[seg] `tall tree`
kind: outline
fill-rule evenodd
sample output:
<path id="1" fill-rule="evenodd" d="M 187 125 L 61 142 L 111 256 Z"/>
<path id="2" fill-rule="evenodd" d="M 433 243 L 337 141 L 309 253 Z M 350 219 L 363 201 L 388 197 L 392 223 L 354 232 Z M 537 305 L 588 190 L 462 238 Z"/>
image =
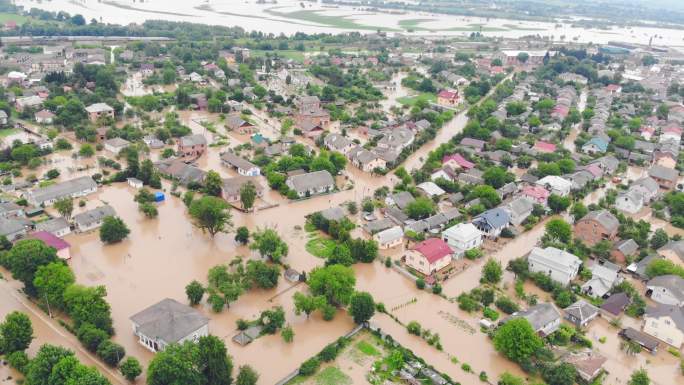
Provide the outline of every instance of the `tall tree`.
<path id="1" fill-rule="evenodd" d="M 162 351 L 157 353 L 149 364 L 147 374 L 147 385 L 204 385 L 205 381 L 199 370 L 197 345 L 189 340 L 182 344 L 172 344 L 168 346 Z"/>
<path id="2" fill-rule="evenodd" d="M 62 198 L 53 204 L 54 208 L 66 219 L 70 219 L 74 208 L 73 201 L 71 198 Z"/>
<path id="3" fill-rule="evenodd" d="M 119 242 L 125 238 L 129 235 L 130 231 L 126 225 L 121 218 L 113 216 L 108 216 L 103 219 L 102 227 L 100 227 L 99 232 L 100 238 L 102 242 L 110 244 Z"/>
<path id="4" fill-rule="evenodd" d="M 254 232 L 252 236 L 253 242 L 250 246 L 253 250 L 257 250 L 262 257 L 267 257 L 276 263 L 280 263 L 281 260 L 288 255 L 289 249 L 287 244 L 283 241 L 275 230 L 271 229 L 265 229 Z"/>
<path id="5" fill-rule="evenodd" d="M 537 350 L 543 346 L 543 342 L 526 319 L 522 318 L 515 318 L 502 325 L 496 332 L 494 338 L 494 345 L 497 350 L 511 360 L 518 363 L 524 362 L 531 357 Z"/>
<path id="6" fill-rule="evenodd" d="M 220 232 L 228 232 L 232 226 L 230 208 L 227 202 L 219 198 L 211 196 L 205 196 L 191 202 L 189 212 L 194 221 L 194 225 L 204 232 L 208 232 L 213 237 Z"/>
<path id="7" fill-rule="evenodd" d="M 34 284 L 35 273 L 39 267 L 58 260 L 55 249 L 46 245 L 42 240 L 28 239 L 18 241 L 7 254 L 5 261 L 14 278 L 24 283 L 24 289 L 27 294 L 32 296 L 36 296 L 36 290 Z"/>
<path id="8" fill-rule="evenodd" d="M 362 324 L 367 321 L 374 315 L 375 311 L 375 304 L 373 298 L 370 293 L 364 292 L 356 292 L 351 298 L 349 311 L 355 323 Z"/>
<path id="9" fill-rule="evenodd" d="M 199 370 L 204 380 L 206 385 L 229 385 L 233 382 L 231 375 L 233 367 L 232 361 L 227 354 L 227 350 L 223 341 L 215 336 L 209 335 L 200 337 L 198 344 L 198 364 Z"/>
<path id="10" fill-rule="evenodd" d="M 324 296 L 329 304 L 339 306 L 348 304 L 354 291 L 356 281 L 353 270 L 349 267 L 338 265 L 332 265 L 330 266 L 314 268 L 311 273 L 308 282 L 310 289 L 314 295 L 320 295 Z"/>
<path id="11" fill-rule="evenodd" d="M 23 313 L 15 311 L 10 313 L 6 316 L 4 322 L 0 326 L 0 343 L 3 353 L 7 355 L 14 352 L 23 351 L 27 349 L 33 339 L 33 330 L 31 322 L 27 315 Z"/>
<path id="12" fill-rule="evenodd" d="M 211 170 L 206 173 L 204 184 L 204 192 L 209 195 L 217 197 L 221 195 L 222 187 L 223 182 L 220 176 L 216 171 Z"/>
<path id="13" fill-rule="evenodd" d="M 258 373 L 251 367 L 247 365 L 243 366 L 240 366 L 238 375 L 236 379 L 236 385 L 256 385 L 259 377 Z"/>
<path id="14" fill-rule="evenodd" d="M 60 261 L 39 267 L 35 275 L 34 284 L 37 290 L 38 300 L 45 301 L 48 308 L 63 310 L 64 306 L 63 294 L 66 289 L 75 282 L 75 277 L 69 266 Z"/>
<path id="15" fill-rule="evenodd" d="M 240 187 L 240 199 L 244 210 L 248 211 L 252 208 L 256 198 L 257 194 L 255 185 L 250 181 Z"/>

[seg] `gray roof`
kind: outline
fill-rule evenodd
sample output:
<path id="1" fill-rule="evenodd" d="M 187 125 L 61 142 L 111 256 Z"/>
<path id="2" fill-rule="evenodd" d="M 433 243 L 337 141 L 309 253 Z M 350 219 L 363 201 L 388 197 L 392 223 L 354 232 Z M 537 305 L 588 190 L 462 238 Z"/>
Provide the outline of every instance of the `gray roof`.
<path id="1" fill-rule="evenodd" d="M 86 111 L 90 113 L 99 112 L 113 111 L 112 107 L 105 103 L 96 103 L 86 107 Z"/>
<path id="2" fill-rule="evenodd" d="M 676 181 L 679 174 L 676 170 L 661 166 L 656 164 L 650 168 L 648 172 L 650 176 L 656 178 L 665 180 L 673 182 Z"/>
<path id="3" fill-rule="evenodd" d="M 335 184 L 332 176 L 327 170 L 322 170 L 309 173 L 293 176 L 288 179 L 291 183 L 292 188 L 298 192 L 305 192 L 317 188 L 328 186 L 334 186 Z"/>
<path id="4" fill-rule="evenodd" d="M 252 182 L 256 189 L 257 195 L 261 194 L 263 190 L 263 186 L 259 182 L 259 178 L 255 177 L 245 176 L 238 176 L 230 178 L 223 179 L 222 187 L 224 195 L 233 196 L 239 194 L 241 187 L 249 182 Z"/>
<path id="5" fill-rule="evenodd" d="M 676 275 L 661 275 L 653 278 L 647 282 L 647 287 L 662 287 L 666 289 L 680 302 L 684 301 L 684 278 Z"/>
<path id="6" fill-rule="evenodd" d="M 395 226 L 395 222 L 388 218 L 384 218 L 366 223 L 363 227 L 366 232 L 373 234 L 377 233 Z"/>
<path id="7" fill-rule="evenodd" d="M 670 251 L 674 252 L 684 263 L 684 240 L 679 240 L 681 241 L 670 241 L 664 246 L 657 250 L 660 251 Z"/>
<path id="8" fill-rule="evenodd" d="M 229 128 L 232 129 L 236 129 L 244 125 L 245 124 L 252 125 L 248 122 L 242 119 L 239 115 L 232 114 L 226 117 L 225 125 Z"/>
<path id="9" fill-rule="evenodd" d="M 16 233 L 25 229 L 25 225 L 26 225 L 25 221 L 14 219 L 0 218 L 0 234 L 5 236 Z"/>
<path id="10" fill-rule="evenodd" d="M 389 207 L 385 209 L 385 215 L 389 218 L 396 222 L 398 223 L 396 224 L 402 225 L 409 220 L 409 218 L 404 212 L 399 209 L 395 207 Z"/>
<path id="11" fill-rule="evenodd" d="M 325 145 L 335 150 L 342 150 L 347 146 L 352 144 L 354 142 L 339 134 L 333 133 L 326 136 L 324 140 Z"/>
<path id="12" fill-rule="evenodd" d="M 564 312 L 578 320 L 581 323 L 595 316 L 600 310 L 595 306 L 582 299 L 581 299 L 576 302 L 568 307 L 564 309 Z"/>
<path id="13" fill-rule="evenodd" d="M 179 341 L 204 326 L 208 324 L 209 319 L 196 310 L 186 305 L 180 303 L 172 299 L 167 298 L 130 317 L 130 320 L 138 326 L 138 332 L 150 338 L 157 338 L 167 343 L 174 343 Z"/>
<path id="14" fill-rule="evenodd" d="M 192 135 L 188 135 L 180 138 L 180 142 L 181 146 L 187 146 L 204 145 L 208 144 L 206 139 L 203 135 L 199 134 L 194 134 Z"/>
<path id="15" fill-rule="evenodd" d="M 242 158 L 235 154 L 229 151 L 223 153 L 220 157 L 222 161 L 230 165 L 230 166 L 244 170 L 249 170 L 257 167 L 256 165 L 243 158 Z"/>
<path id="16" fill-rule="evenodd" d="M 639 186 L 652 193 L 654 192 L 658 192 L 659 190 L 659 186 L 658 184 L 653 178 L 649 177 L 644 177 L 639 179 L 632 183 L 631 187 L 638 186 Z"/>
<path id="17" fill-rule="evenodd" d="M 108 216 L 116 216 L 116 212 L 112 207 L 108 205 L 104 205 L 94 209 L 86 211 L 73 217 L 74 223 L 81 225 L 88 225 L 95 222 L 99 221 Z"/>
<path id="18" fill-rule="evenodd" d="M 653 307 L 648 307 L 646 311 L 645 317 L 649 318 L 653 318 L 670 317 L 680 331 L 684 332 L 684 307 L 668 305 L 659 304 Z"/>
<path id="19" fill-rule="evenodd" d="M 13 202 L 0 202 L 0 213 L 4 213 L 22 210 L 23 208 L 17 204 Z"/>
<path id="20" fill-rule="evenodd" d="M 626 256 L 634 255 L 638 249 L 638 244 L 632 239 L 625 239 L 627 240 L 622 240 L 615 244 L 614 248 L 616 249 Z"/>
<path id="21" fill-rule="evenodd" d="M 513 214 L 517 215 L 521 215 L 533 209 L 534 205 L 530 200 L 524 197 L 519 197 L 508 203 L 507 207 Z"/>
<path id="22" fill-rule="evenodd" d="M 403 231 L 400 226 L 395 226 L 388 229 L 382 231 L 377 234 L 378 241 L 382 244 L 383 243 L 387 243 L 399 239 L 403 237 Z"/>
<path id="23" fill-rule="evenodd" d="M 601 224 L 608 232 L 616 231 L 619 226 L 619 222 L 617 218 L 611 213 L 604 209 L 590 212 L 584 217 L 580 221 L 594 220 Z"/>
<path id="24" fill-rule="evenodd" d="M 614 315 L 618 315 L 628 306 L 631 301 L 627 294 L 623 292 L 613 294 L 605 300 L 603 304 L 601 305 L 601 309 L 610 313 Z"/>
<path id="25" fill-rule="evenodd" d="M 56 217 L 58 218 L 53 218 L 36 224 L 36 231 L 42 231 L 53 232 L 64 229 L 69 227 L 69 224 L 65 218 L 61 217 Z"/>
<path id="26" fill-rule="evenodd" d="M 29 192 L 29 194 L 36 203 L 39 204 L 54 199 L 58 199 L 87 190 L 92 189 L 97 187 L 97 183 L 89 176 L 85 176 L 44 187 L 35 189 Z"/>
<path id="27" fill-rule="evenodd" d="M 322 216 L 326 219 L 330 221 L 338 221 L 342 220 L 345 216 L 345 213 L 343 209 L 338 206 L 334 207 L 332 207 L 321 211 Z"/>
<path id="28" fill-rule="evenodd" d="M 402 210 L 404 210 L 408 204 L 409 204 L 415 200 L 415 199 L 412 194 L 406 191 L 401 191 L 399 192 L 390 194 L 390 197 L 395 204 Z"/>
<path id="29" fill-rule="evenodd" d="M 178 180 L 182 185 L 186 185 L 190 183 L 202 183 L 205 177 L 206 172 L 193 165 L 189 165 L 178 159 L 169 159 L 157 163 L 156 166 L 160 172 Z"/>
<path id="30" fill-rule="evenodd" d="M 522 317 L 528 320 L 535 331 L 541 330 L 544 326 L 561 317 L 561 316 L 555 306 L 549 303 L 540 303 L 526 310 L 515 313 L 510 317 Z"/>
<path id="31" fill-rule="evenodd" d="M 108 139 L 104 144 L 116 147 L 122 147 L 127 146 L 131 143 L 130 142 L 126 140 L 119 137 L 115 137 L 117 138 Z"/>

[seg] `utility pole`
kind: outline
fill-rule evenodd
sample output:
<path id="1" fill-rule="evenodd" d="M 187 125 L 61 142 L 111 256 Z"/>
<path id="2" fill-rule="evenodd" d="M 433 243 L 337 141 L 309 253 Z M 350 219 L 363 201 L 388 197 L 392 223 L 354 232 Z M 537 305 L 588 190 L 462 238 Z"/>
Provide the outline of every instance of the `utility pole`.
<path id="1" fill-rule="evenodd" d="M 48 298 L 47 293 L 45 293 L 45 300 L 47 305 L 49 317 L 52 318 L 53 318 L 50 307 L 49 303 L 49 299 Z"/>

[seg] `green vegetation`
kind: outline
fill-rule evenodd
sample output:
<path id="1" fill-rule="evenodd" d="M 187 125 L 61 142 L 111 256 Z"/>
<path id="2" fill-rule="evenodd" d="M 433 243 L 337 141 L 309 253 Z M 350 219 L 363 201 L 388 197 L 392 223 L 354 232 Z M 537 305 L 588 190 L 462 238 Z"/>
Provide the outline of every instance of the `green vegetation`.
<path id="1" fill-rule="evenodd" d="M 335 241 L 331 239 L 316 236 L 308 241 L 305 247 L 307 252 L 317 257 L 327 259 L 331 257 L 336 245 Z"/>
<path id="2" fill-rule="evenodd" d="M 436 94 L 432 93 L 421 93 L 414 96 L 408 96 L 397 98 L 397 102 L 404 105 L 411 107 L 415 105 L 420 102 L 425 102 L 429 103 L 432 102 L 436 102 L 437 100 Z"/>

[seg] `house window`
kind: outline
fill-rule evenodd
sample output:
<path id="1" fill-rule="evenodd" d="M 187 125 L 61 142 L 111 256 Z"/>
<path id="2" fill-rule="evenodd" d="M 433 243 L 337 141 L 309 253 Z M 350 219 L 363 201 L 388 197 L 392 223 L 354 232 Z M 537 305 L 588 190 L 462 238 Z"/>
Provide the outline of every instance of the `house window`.
<path id="1" fill-rule="evenodd" d="M 658 325 L 656 321 L 652 321 L 652 326 L 653 328 L 657 328 Z"/>

